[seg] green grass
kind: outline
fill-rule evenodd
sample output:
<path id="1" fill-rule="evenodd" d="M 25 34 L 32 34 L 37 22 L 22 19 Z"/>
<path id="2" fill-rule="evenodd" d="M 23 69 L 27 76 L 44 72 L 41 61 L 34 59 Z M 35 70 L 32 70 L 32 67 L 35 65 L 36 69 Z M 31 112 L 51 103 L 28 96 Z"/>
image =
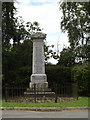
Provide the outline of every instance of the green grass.
<path id="1" fill-rule="evenodd" d="M 2 107 L 88 107 L 88 97 L 79 97 L 78 101 L 62 102 L 60 103 L 52 103 L 54 102 L 46 103 L 23 103 L 9 102 L 5 102 L 5 100 L 2 101 Z"/>

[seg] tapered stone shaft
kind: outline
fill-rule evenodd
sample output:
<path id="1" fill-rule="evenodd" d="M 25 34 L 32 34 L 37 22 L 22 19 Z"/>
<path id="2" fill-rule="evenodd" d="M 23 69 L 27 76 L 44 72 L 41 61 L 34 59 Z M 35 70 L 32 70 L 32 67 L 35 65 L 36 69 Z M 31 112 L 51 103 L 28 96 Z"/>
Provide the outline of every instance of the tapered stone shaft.
<path id="1" fill-rule="evenodd" d="M 30 88 L 33 88 L 34 86 L 35 83 L 36 85 L 36 87 L 39 88 L 48 88 L 47 75 L 46 77 L 45 70 L 44 55 L 44 44 L 43 40 L 46 38 L 46 34 L 39 32 L 33 34 L 32 33 L 31 38 L 33 42 L 33 57 L 32 72 L 30 86 Z"/>

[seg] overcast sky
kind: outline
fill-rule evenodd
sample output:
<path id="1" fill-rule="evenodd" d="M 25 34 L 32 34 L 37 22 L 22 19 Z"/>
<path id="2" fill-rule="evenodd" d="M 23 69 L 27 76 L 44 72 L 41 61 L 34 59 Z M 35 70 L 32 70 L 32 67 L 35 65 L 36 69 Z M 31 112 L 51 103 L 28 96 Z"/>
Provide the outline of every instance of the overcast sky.
<path id="1" fill-rule="evenodd" d="M 62 14 L 63 13 L 59 10 L 59 6 L 58 2 L 61 0 L 16 0 L 18 1 L 18 5 L 17 3 L 16 6 L 18 9 L 18 16 L 22 16 L 23 20 L 26 22 L 32 22 L 36 21 L 40 23 L 40 27 L 43 28 L 43 32 L 47 34 L 47 36 L 46 41 L 48 45 L 53 45 L 51 44 L 55 45 L 55 48 L 53 49 L 57 50 L 57 42 L 59 45 L 58 47 L 60 51 L 62 50 L 63 46 L 67 46 L 69 45 L 68 41 L 67 34 L 61 32 L 60 27 L 60 22 Z M 58 62 L 52 59 L 48 60 L 53 63 L 57 63 Z"/>

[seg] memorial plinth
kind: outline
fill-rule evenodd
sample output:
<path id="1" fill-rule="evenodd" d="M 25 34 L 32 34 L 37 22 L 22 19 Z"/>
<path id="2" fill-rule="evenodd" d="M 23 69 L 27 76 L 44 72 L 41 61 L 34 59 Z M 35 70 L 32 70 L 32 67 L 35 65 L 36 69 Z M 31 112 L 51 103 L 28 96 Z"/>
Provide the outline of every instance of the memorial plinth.
<path id="1" fill-rule="evenodd" d="M 24 94 L 32 96 L 36 94 L 40 96 L 52 96 L 56 93 L 50 91 L 52 90 L 49 88 L 48 87 L 47 77 L 45 73 L 45 68 L 44 53 L 44 39 L 46 38 L 46 34 L 39 32 L 35 33 L 34 32 L 31 36 L 31 39 L 33 43 L 33 56 L 32 71 L 32 75 L 30 76 L 30 80 L 29 87 L 25 93 L 24 91 Z"/>
<path id="2" fill-rule="evenodd" d="M 48 88 L 47 75 L 46 77 L 45 70 L 44 55 L 44 44 L 43 40 L 46 38 L 46 34 L 38 32 L 36 33 L 35 33 L 31 35 L 31 39 L 33 43 L 33 59 L 32 72 L 30 86 L 30 88 L 33 88 L 34 86 L 34 84 L 36 84 L 36 88 Z"/>

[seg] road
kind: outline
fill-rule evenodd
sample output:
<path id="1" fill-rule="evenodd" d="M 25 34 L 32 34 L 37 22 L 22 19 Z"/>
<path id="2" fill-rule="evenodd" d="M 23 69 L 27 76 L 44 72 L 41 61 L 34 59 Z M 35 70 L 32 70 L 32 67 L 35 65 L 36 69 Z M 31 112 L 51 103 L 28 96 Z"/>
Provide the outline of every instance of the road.
<path id="1" fill-rule="evenodd" d="M 7 110 L 9 111 L 5 110 L 7 111 L 3 110 L 2 113 L 3 118 L 88 118 L 88 110 L 78 111 L 67 111 L 53 112 L 46 112 L 32 111 L 13 111 Z"/>

